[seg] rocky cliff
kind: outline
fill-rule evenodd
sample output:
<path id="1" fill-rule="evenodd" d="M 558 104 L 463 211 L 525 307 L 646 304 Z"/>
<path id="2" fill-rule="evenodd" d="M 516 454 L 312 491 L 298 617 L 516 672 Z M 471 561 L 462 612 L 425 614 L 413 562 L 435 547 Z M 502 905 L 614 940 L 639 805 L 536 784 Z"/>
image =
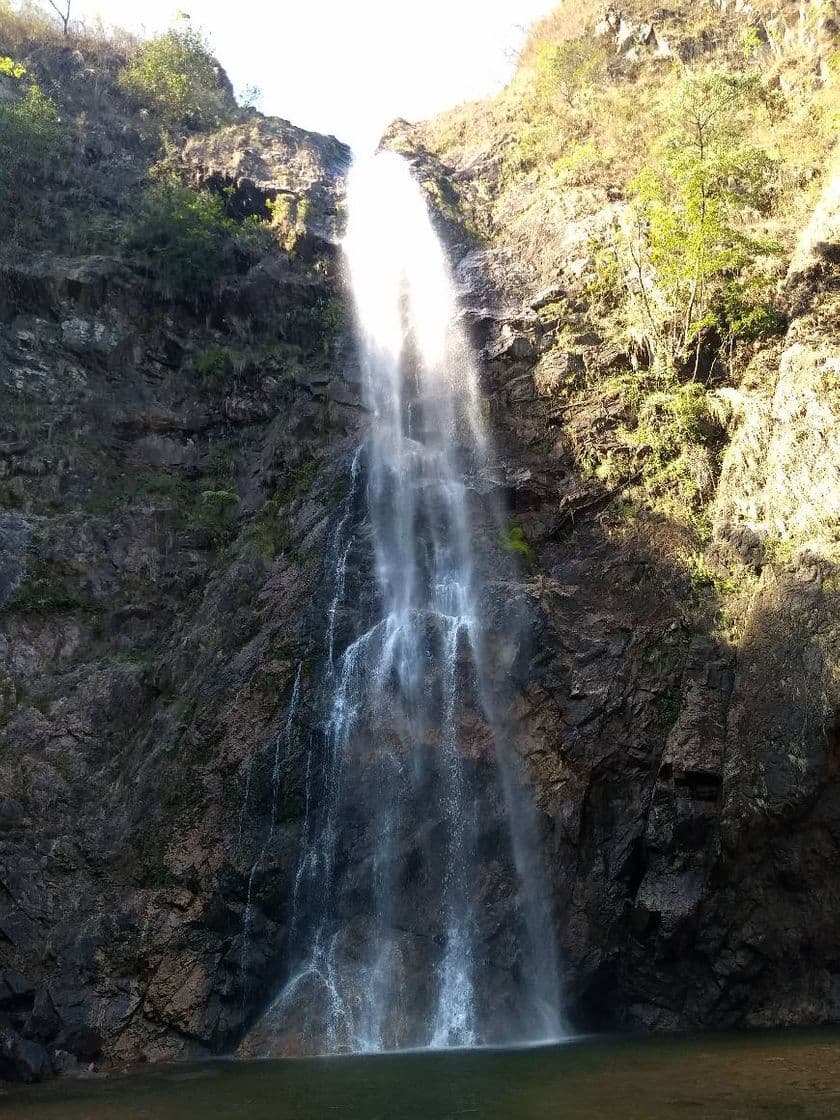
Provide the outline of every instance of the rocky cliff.
<path id="1" fill-rule="evenodd" d="M 533 34 L 512 85 L 494 101 L 461 108 L 423 126 L 394 125 L 387 141 L 413 159 L 433 198 L 452 190 L 444 215 L 461 214 L 473 247 L 459 257 L 466 315 L 480 347 L 514 529 L 527 544 L 525 571 L 514 596 L 528 605 L 533 642 L 516 664 L 524 746 L 546 818 L 569 1003 L 575 1021 L 591 1027 L 673 1028 L 836 1022 L 838 961 L 834 938 L 840 893 L 834 858 L 840 825 L 836 772 L 840 622 L 837 569 L 840 519 L 838 156 L 836 149 L 838 18 L 831 5 L 708 5 L 665 12 L 564 5 Z M 614 319 L 625 293 L 602 300 L 604 233 L 626 225 L 635 172 L 655 141 L 660 106 L 682 74 L 746 70 L 759 59 L 768 90 L 784 99 L 774 127 L 777 151 L 792 147 L 783 199 L 763 217 L 781 241 L 772 284 L 779 325 L 764 337 L 737 342 L 676 378 L 707 403 L 697 430 L 684 424 L 669 445 L 667 395 L 685 391 L 651 369 L 626 318 Z M 810 138 L 803 120 L 820 112 L 824 97 L 831 125 Z M 545 79 L 547 58 L 554 92 L 549 114 L 535 91 Z"/>
<path id="2" fill-rule="evenodd" d="M 245 962 L 241 938 L 248 876 L 266 815 L 271 748 L 295 664 L 306 653 L 309 604 L 321 575 L 323 541 L 346 472 L 343 451 L 360 418 L 351 365 L 341 355 L 340 292 L 334 268 L 337 210 L 349 154 L 341 143 L 229 105 L 230 118 L 217 132 L 183 131 L 173 157 L 185 181 L 220 192 L 236 219 L 265 215 L 265 199 L 285 199 L 304 216 L 275 229 L 256 260 L 231 260 L 207 292 L 171 299 L 118 230 L 92 253 L 52 251 L 48 229 L 37 247 L 7 242 L 0 260 L 0 586 L 0 855 L 2 886 L 0 917 L 0 1075 L 31 1077 L 96 1058 L 139 1058 L 225 1050 L 235 1043 L 261 994 L 243 990 L 251 963 L 261 983 L 278 967 L 275 906 L 293 855 L 291 839 L 267 863 L 253 900 L 267 915 L 254 921 Z M 57 104 L 66 132 L 65 162 L 27 188 L 53 198 L 58 228 L 93 182 L 92 214 L 130 215 L 161 152 L 153 118 L 126 102 L 113 78 L 123 60 L 93 40 L 67 46 L 38 32 L 15 52 Z M 299 807 L 290 799 L 281 832 L 292 830 Z M 251 797 L 243 813 L 246 775 L 252 772 Z"/>
<path id="3" fill-rule="evenodd" d="M 0 1075 L 34 1077 L 78 1063 L 218 1053 L 234 1048 L 282 977 L 289 891 L 306 804 L 302 756 L 288 759 L 275 829 L 271 779 L 296 665 L 309 677 L 324 633 L 324 554 L 349 485 L 349 457 L 364 416 L 360 411 L 335 253 L 348 151 L 339 143 L 227 103 L 223 120 L 174 130 L 164 151 L 152 113 L 127 99 L 117 80 L 128 56 L 84 38 L 73 44 L 16 29 L 8 47 L 57 105 L 67 143 L 62 161 L 23 181 L 38 236 L 7 235 L 0 265 Z M 562 165 L 524 150 L 541 43 L 596 42 L 607 64 L 602 94 L 619 107 L 665 89 L 676 64 L 758 57 L 795 114 L 836 99 L 837 14 L 707 4 L 700 16 L 563 7 L 532 42 L 512 86 L 496 100 L 417 127 L 397 122 L 386 141 L 406 153 L 427 190 L 463 289 L 463 314 L 477 347 L 499 461 L 480 486 L 503 492 L 511 519 L 500 546 L 520 556 L 520 575 L 497 580 L 484 610 L 492 633 L 526 633 L 508 660 L 517 738 L 537 795 L 554 891 L 569 1018 L 579 1027 L 677 1027 L 822 1022 L 839 1018 L 836 928 L 840 909 L 838 743 L 838 468 L 838 171 L 814 138 L 785 200 L 769 218 L 784 249 L 774 276 L 777 331 L 740 343 L 700 372 L 706 406 L 698 426 L 664 451 L 645 428 L 646 358 L 597 285 L 599 239 L 626 211 L 630 187 L 614 137 L 575 132 Z M 221 200 L 232 246 L 206 290 L 172 295 L 125 226 L 159 163 L 182 184 Z M 688 451 L 699 483 L 676 491 L 668 467 Z M 0 77 L 4 99 L 16 104 L 19 79 Z M 255 242 L 242 240 L 255 221 L 271 230 Z M 575 130 L 593 108 L 570 106 Z M 82 234 L 72 220 L 82 210 L 93 218 Z M 596 139 L 604 156 L 585 166 Z"/>

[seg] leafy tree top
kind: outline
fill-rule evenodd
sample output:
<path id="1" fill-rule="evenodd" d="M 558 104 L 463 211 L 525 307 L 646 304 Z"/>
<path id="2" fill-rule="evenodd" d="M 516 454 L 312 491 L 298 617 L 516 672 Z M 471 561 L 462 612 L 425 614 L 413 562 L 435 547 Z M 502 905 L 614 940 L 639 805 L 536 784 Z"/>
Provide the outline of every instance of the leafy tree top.
<path id="1" fill-rule="evenodd" d="M 165 127 L 211 127 L 219 124 L 227 113 L 228 101 L 220 80 L 220 68 L 201 33 L 182 20 L 178 25 L 141 46 L 137 55 L 120 74 L 119 83 L 124 92 L 136 103 L 154 111 Z"/>

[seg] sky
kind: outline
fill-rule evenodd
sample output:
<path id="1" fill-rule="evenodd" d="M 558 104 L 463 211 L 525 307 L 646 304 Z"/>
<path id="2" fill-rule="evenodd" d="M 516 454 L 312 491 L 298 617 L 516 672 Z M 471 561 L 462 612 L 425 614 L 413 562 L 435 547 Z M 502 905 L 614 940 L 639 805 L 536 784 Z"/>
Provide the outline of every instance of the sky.
<path id="1" fill-rule="evenodd" d="M 264 112 L 287 118 L 301 127 L 334 134 L 357 147 L 374 144 L 387 124 L 398 115 L 412 121 L 429 117 L 462 101 L 484 96 L 502 87 L 511 73 L 514 57 L 529 24 L 555 7 L 557 0 L 277 0 L 272 4 L 253 0 L 72 0 L 73 17 L 90 22 L 99 17 L 106 23 L 150 35 L 165 29 L 180 11 L 188 12 L 194 26 L 202 27 L 237 91 L 256 85 L 263 95 L 255 104 Z"/>

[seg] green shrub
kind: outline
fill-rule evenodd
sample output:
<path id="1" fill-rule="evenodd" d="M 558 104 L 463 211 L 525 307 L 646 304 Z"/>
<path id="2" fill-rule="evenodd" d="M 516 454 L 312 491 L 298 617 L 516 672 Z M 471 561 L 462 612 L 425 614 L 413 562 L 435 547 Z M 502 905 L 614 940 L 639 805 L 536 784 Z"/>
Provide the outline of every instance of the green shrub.
<path id="1" fill-rule="evenodd" d="M 146 189 L 134 220 L 130 223 L 127 240 L 129 248 L 138 251 L 145 257 L 149 272 L 165 295 L 177 297 L 200 297 L 209 294 L 223 271 L 240 271 L 264 255 L 275 244 L 267 225 L 252 215 L 239 222 L 226 214 L 224 198 L 206 188 L 192 188 L 182 183 L 174 173 L 164 172 Z M 214 372 L 208 367 L 203 370 L 197 368 L 200 373 L 210 377 Z"/>
<path id="2" fill-rule="evenodd" d="M 286 319 L 286 333 L 290 341 L 312 352 L 319 348 L 324 355 L 329 355 L 340 332 L 344 319 L 344 305 L 340 298 L 333 296 L 320 296 L 315 300 L 306 304 L 301 304 L 292 309 Z"/>
<path id="3" fill-rule="evenodd" d="M 207 127 L 219 124 L 228 113 L 228 102 L 219 79 L 219 67 L 201 34 L 186 24 L 174 28 L 142 45 L 136 56 L 118 76 L 119 85 L 130 99 L 141 106 L 152 110 L 165 127 Z"/>
<path id="4" fill-rule="evenodd" d="M 581 38 L 556 42 L 547 41 L 539 45 L 537 53 L 535 85 L 538 97 L 550 102 L 558 98 L 570 108 L 576 108 L 593 95 L 598 81 L 606 68 L 606 52 L 599 42 L 587 35 Z"/>
<path id="5" fill-rule="evenodd" d="M 9 77 L 16 80 L 25 76 L 26 72 L 26 67 L 7 56 L 0 56 L 0 76 Z"/>
<path id="6" fill-rule="evenodd" d="M 523 528 L 515 523 L 511 523 L 507 533 L 502 542 L 505 550 L 517 554 L 524 565 L 529 568 L 535 564 L 536 556 L 532 547 L 527 540 Z"/>
<path id="7" fill-rule="evenodd" d="M 265 502 L 252 521 L 249 527 L 249 537 L 255 552 L 267 563 L 271 563 L 286 548 L 291 544 L 290 540 L 287 520 L 285 515 L 283 494 L 277 494 Z"/>
<path id="8" fill-rule="evenodd" d="M 236 227 L 236 248 L 243 259 L 248 265 L 253 264 L 262 258 L 276 246 L 276 241 L 271 231 L 269 223 L 252 214 L 244 218 Z"/>
<path id="9" fill-rule="evenodd" d="M 766 298 L 770 280 L 761 262 L 777 250 L 771 242 L 749 236 L 744 230 L 750 215 L 768 208 L 774 185 L 774 164 L 764 151 L 748 142 L 753 117 L 745 109 L 762 97 L 757 75 L 716 70 L 686 77 L 673 99 L 658 159 L 646 166 L 634 181 L 630 222 L 617 253 L 624 273 L 631 330 L 644 341 L 652 359 L 664 365 L 692 363 L 697 372 L 704 332 L 712 329 L 722 341 L 771 329 L 775 320 Z"/>
<path id="10" fill-rule="evenodd" d="M 176 502 L 183 502 L 185 498 L 185 489 L 183 480 L 176 475 L 164 470 L 157 471 L 145 471 L 134 475 L 130 484 L 135 496 L 141 498 L 164 498 Z"/>
<path id="11" fill-rule="evenodd" d="M 78 585 L 73 573 L 65 569 L 51 558 L 35 555 L 30 557 L 25 577 L 19 585 L 0 613 L 43 614 L 61 613 L 79 610 L 90 610 L 92 603 Z"/>
<path id="12" fill-rule="evenodd" d="M 643 372 L 618 375 L 603 383 L 605 392 L 617 396 L 632 417 L 627 426 L 620 425 L 615 432 L 619 442 L 615 457 L 606 455 L 589 472 L 606 487 L 616 486 L 631 476 L 632 486 L 624 500 L 637 494 L 632 487 L 638 484 L 643 492 L 645 504 L 691 530 L 701 540 L 709 533 L 705 505 L 713 493 L 719 468 L 719 451 L 725 435 L 715 404 L 716 399 L 698 382 L 680 383 L 673 374 Z"/>
<path id="13" fill-rule="evenodd" d="M 547 39 L 538 45 L 533 58 L 533 76 L 524 105 L 524 120 L 505 158 L 511 171 L 535 168 L 543 175 L 548 171 L 564 181 L 586 180 L 601 158 L 600 147 L 592 133 L 607 75 L 607 55 L 602 45 L 589 35 L 569 40 L 554 41 Z"/>
<path id="14" fill-rule="evenodd" d="M 31 193 L 27 188 L 27 181 L 43 173 L 48 163 L 57 153 L 61 136 L 59 116 L 56 107 L 35 82 L 30 82 L 22 96 L 13 101 L 0 101 L 0 232 L 7 233 L 13 230 L 17 219 L 31 208 Z M 2 58 L 3 73 L 17 81 L 22 81 L 25 76 L 25 68 L 7 58 Z"/>
<path id="15" fill-rule="evenodd" d="M 311 202 L 305 195 L 301 196 L 283 192 L 277 194 L 274 198 L 267 201 L 270 228 L 274 230 L 280 242 L 288 252 L 293 252 L 301 240 L 306 234 L 307 222 L 311 217 Z"/>
<path id="16" fill-rule="evenodd" d="M 234 371 L 234 363 L 231 353 L 227 348 L 215 345 L 207 348 L 195 356 L 193 363 L 194 370 L 205 384 L 211 385 L 220 383 L 229 379 Z"/>
<path id="17" fill-rule="evenodd" d="M 232 521 L 233 509 L 239 501 L 239 496 L 234 490 L 227 489 L 201 491 L 198 509 L 198 520 L 210 533 L 215 540 L 221 541 L 229 534 L 232 527 Z"/>
<path id="18" fill-rule="evenodd" d="M 715 295 L 710 304 L 710 319 L 719 329 L 724 339 L 734 339 L 755 340 L 784 332 L 785 319 L 768 299 L 769 279 L 760 273 L 741 277 L 729 278 Z M 775 252 L 775 246 L 768 246 L 768 251 Z"/>
<path id="19" fill-rule="evenodd" d="M 668 687 L 660 694 L 659 701 L 659 709 L 662 722 L 666 730 L 670 730 L 674 725 L 678 719 L 681 703 L 681 697 L 679 692 L 672 687 Z"/>
<path id="20" fill-rule="evenodd" d="M 324 328 L 328 335 L 334 336 L 341 330 L 344 320 L 344 316 L 345 310 L 343 301 L 337 297 L 330 297 L 321 305 L 322 321 Z"/>
<path id="21" fill-rule="evenodd" d="M 249 527 L 249 537 L 256 552 L 267 562 L 272 562 L 283 550 L 298 558 L 302 555 L 298 550 L 299 542 L 291 535 L 289 512 L 289 505 L 311 493 L 321 463 L 317 459 L 305 458 L 281 479 L 281 483 L 256 514 Z"/>
<path id="22" fill-rule="evenodd" d="M 172 176 L 166 176 L 151 185 L 145 193 L 129 234 L 128 247 L 139 251 L 146 257 L 149 271 L 163 293 L 169 296 L 196 297 L 208 294 L 227 265 L 232 264 L 237 224 L 225 214 L 222 200 L 208 190 L 188 188 Z"/>
<path id="23" fill-rule="evenodd" d="M 225 483 L 230 483 L 235 477 L 239 456 L 237 446 L 231 443 L 220 443 L 211 450 L 208 459 L 208 474 L 215 479 L 220 488 L 223 488 Z"/>

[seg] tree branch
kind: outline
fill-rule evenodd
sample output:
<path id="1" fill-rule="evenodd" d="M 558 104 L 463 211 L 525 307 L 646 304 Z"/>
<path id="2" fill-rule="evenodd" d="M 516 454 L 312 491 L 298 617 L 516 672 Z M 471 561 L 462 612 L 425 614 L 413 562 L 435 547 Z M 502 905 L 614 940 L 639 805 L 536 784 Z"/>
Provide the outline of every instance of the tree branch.
<path id="1" fill-rule="evenodd" d="M 72 0 L 67 0 L 63 8 L 52 0 L 48 0 L 49 5 L 54 11 L 62 22 L 64 35 L 67 36 L 71 12 Z"/>

